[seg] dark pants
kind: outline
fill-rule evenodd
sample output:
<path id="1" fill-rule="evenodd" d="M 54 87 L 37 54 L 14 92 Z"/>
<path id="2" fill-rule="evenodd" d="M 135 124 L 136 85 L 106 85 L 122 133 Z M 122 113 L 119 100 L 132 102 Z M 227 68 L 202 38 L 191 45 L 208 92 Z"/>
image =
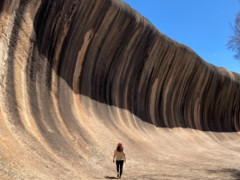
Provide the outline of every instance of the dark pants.
<path id="1" fill-rule="evenodd" d="M 122 175 L 122 171 L 124 162 L 123 160 L 117 160 L 116 163 L 117 172 L 121 175 L 120 176 Z"/>

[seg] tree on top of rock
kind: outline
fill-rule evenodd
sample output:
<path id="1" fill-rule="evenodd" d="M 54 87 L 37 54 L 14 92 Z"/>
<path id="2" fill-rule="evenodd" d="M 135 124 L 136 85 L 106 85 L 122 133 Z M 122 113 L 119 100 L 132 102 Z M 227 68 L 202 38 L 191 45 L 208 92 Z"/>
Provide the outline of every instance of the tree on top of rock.
<path id="1" fill-rule="evenodd" d="M 240 13 L 238 13 L 236 17 L 234 26 L 232 26 L 233 32 L 234 30 L 234 35 L 230 36 L 230 40 L 228 41 L 227 46 L 228 48 L 234 51 L 236 51 L 235 59 L 236 57 L 236 59 L 240 59 Z"/>

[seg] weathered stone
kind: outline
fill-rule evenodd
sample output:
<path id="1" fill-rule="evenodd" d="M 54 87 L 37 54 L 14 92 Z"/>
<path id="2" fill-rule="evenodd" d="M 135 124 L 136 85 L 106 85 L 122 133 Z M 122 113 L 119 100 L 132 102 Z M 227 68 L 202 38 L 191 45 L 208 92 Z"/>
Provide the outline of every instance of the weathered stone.
<path id="1" fill-rule="evenodd" d="M 220 178 L 239 177 L 239 153 L 240 107 L 239 74 L 208 64 L 189 48 L 167 37 L 157 30 L 151 23 L 120 0 L 0 0 L 0 144 L 0 179 L 91 179 L 102 178 L 116 169 L 108 162 L 117 141 L 123 141 L 128 156 L 127 179 L 175 179 L 179 177 L 184 179 L 199 178 Z"/>

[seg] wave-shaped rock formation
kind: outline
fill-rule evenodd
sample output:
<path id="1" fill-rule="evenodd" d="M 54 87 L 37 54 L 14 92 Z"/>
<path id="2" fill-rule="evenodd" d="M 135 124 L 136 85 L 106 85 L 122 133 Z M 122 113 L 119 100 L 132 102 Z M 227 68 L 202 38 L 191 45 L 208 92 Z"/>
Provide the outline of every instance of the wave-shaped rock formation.
<path id="1" fill-rule="evenodd" d="M 240 75 L 208 64 L 189 48 L 172 40 L 161 33 L 147 20 L 120 0 L 0 0 L 0 179 L 97 179 L 112 178 L 115 174 L 115 166 L 111 163 L 114 148 L 118 141 L 123 141 L 127 158 L 123 178 L 130 179 L 165 179 L 218 178 L 222 179 L 239 178 L 240 160 L 239 146 L 240 114 Z"/>

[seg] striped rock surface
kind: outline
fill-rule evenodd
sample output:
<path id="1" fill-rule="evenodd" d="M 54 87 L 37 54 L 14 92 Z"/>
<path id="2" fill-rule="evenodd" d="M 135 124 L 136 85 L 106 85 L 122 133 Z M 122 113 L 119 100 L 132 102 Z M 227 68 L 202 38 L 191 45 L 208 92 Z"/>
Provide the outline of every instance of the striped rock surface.
<path id="1" fill-rule="evenodd" d="M 207 63 L 189 48 L 167 37 L 157 30 L 151 23 L 120 0 L 0 0 L 0 179 L 113 179 L 115 175 L 115 167 L 112 163 L 112 155 L 118 141 L 123 142 L 127 158 L 122 179 L 240 179 L 240 140 L 239 136 L 240 124 L 240 75 Z"/>

